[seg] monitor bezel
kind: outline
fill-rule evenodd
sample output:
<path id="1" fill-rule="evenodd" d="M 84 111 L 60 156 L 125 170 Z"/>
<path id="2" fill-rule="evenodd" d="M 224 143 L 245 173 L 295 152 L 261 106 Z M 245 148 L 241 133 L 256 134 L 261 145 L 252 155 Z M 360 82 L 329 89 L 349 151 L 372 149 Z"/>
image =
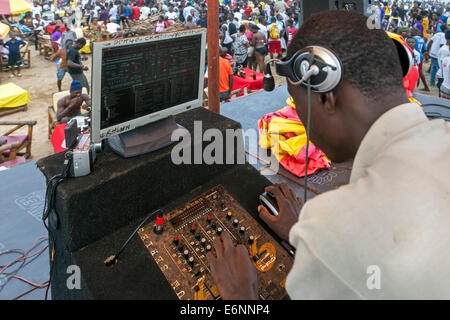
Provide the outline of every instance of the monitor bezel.
<path id="1" fill-rule="evenodd" d="M 118 134 L 135 129 L 136 128 L 183 112 L 192 109 L 202 106 L 203 98 L 203 92 L 205 61 L 206 37 L 206 28 L 194 29 L 135 37 L 93 43 L 91 75 L 91 97 L 92 111 L 91 134 L 92 141 L 97 142 Z M 198 98 L 175 106 L 134 119 L 102 129 L 101 128 L 101 90 L 102 68 L 102 48 L 122 47 L 127 45 L 175 39 L 186 37 L 194 36 L 201 35 L 201 47 L 200 62 L 199 79 Z"/>

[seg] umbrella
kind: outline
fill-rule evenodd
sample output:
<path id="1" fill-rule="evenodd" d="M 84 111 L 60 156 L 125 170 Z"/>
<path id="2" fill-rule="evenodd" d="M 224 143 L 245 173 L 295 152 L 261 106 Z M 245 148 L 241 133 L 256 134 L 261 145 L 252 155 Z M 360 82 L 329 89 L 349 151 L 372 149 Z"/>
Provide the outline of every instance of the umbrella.
<path id="1" fill-rule="evenodd" d="M 0 14 L 17 14 L 30 11 L 32 4 L 25 0 L 0 0 Z"/>

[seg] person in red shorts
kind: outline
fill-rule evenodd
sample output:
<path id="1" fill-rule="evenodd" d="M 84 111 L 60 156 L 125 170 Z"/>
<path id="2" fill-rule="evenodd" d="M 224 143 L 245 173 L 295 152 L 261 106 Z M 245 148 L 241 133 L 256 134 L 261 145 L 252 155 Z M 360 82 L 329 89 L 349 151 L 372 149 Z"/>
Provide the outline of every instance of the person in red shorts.
<path id="1" fill-rule="evenodd" d="M 273 20 L 272 18 L 272 22 L 268 29 L 269 41 L 269 51 L 271 59 L 274 59 L 274 54 L 278 54 L 276 58 L 280 58 L 281 56 L 282 51 L 281 42 L 281 28 L 274 18 Z"/>

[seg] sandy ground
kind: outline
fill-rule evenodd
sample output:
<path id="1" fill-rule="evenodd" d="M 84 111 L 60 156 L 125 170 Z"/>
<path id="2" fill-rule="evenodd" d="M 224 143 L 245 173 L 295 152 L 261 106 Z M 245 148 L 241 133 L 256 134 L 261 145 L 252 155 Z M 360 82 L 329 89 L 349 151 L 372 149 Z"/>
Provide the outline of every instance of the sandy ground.
<path id="1" fill-rule="evenodd" d="M 8 77 L 10 73 L 4 72 L 0 73 L 0 83 L 4 84 L 12 82 L 29 91 L 31 101 L 28 105 L 28 110 L 24 112 L 18 112 L 11 115 L 1 117 L 0 121 L 29 120 L 34 120 L 38 122 L 33 129 L 32 156 L 29 160 L 36 160 L 54 153 L 54 151 L 48 136 L 48 106 L 52 104 L 52 97 L 53 93 L 57 92 L 56 75 L 56 64 L 40 56 L 32 47 L 31 52 L 31 68 L 22 70 L 23 76 L 20 78 L 16 77 L 11 79 Z M 66 74 L 63 83 L 62 90 L 68 90 L 70 85 L 71 79 L 70 75 Z M 419 89 L 418 92 L 435 96 L 438 96 L 438 91 L 435 86 L 429 93 Z M 0 135 L 6 131 L 10 127 L 0 126 Z M 90 55 L 87 61 L 84 62 L 90 69 L 91 63 Z M 90 70 L 84 73 L 90 82 Z M 429 63 L 424 63 L 424 71 L 428 70 Z M 20 133 L 26 133 L 27 128 L 22 128 Z M 429 73 L 425 72 L 427 79 L 429 78 Z M 421 83 L 420 88 L 424 87 Z M 1 112 L 6 109 L 0 109 Z"/>
<path id="2" fill-rule="evenodd" d="M 54 153 L 54 151 L 48 136 L 48 108 L 52 103 L 52 95 L 58 91 L 56 73 L 56 64 L 39 55 L 37 50 L 36 52 L 33 46 L 31 49 L 31 68 L 27 69 L 22 69 L 22 77 L 9 78 L 10 72 L 2 72 L 0 75 L 0 83 L 4 84 L 12 82 L 29 92 L 31 101 L 28 105 L 28 110 L 24 112 L 18 112 L 11 115 L 0 117 L 0 121 L 29 120 L 34 120 L 38 122 L 33 128 L 32 155 L 31 160 L 36 160 Z M 70 75 L 66 73 L 62 85 L 62 90 L 69 90 L 71 79 Z M 4 133 L 10 127 L 0 126 L 0 134 Z M 90 69 L 91 64 L 90 55 L 88 61 L 84 62 Z M 90 81 L 90 70 L 84 73 Z M 27 128 L 22 128 L 19 132 L 26 133 Z M 7 109 L 1 108 L 0 112 Z"/>

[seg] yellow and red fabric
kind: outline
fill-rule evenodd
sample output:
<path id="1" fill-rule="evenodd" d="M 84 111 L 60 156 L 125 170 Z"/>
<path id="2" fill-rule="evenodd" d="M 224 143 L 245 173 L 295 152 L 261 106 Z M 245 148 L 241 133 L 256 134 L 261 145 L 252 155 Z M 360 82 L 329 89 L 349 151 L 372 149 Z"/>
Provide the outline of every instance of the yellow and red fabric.
<path id="1" fill-rule="evenodd" d="M 301 177 L 305 175 L 306 133 L 305 129 L 296 112 L 293 99 L 291 97 L 286 100 L 287 106 L 275 112 L 266 115 L 258 120 L 259 140 L 260 147 L 266 149 L 270 148 L 272 152 L 284 168 L 297 176 Z M 310 142 L 308 153 L 308 174 L 311 174 L 320 169 L 330 167 L 330 161 L 322 151 Z"/>
<path id="2" fill-rule="evenodd" d="M 410 101 L 413 102 L 417 103 L 420 105 L 422 104 L 412 96 L 413 93 L 417 82 L 419 77 L 419 72 L 416 66 L 412 66 L 411 70 L 410 71 L 403 79 L 403 84 L 407 95 Z M 387 32 L 388 36 L 392 39 L 397 41 L 404 45 L 411 53 L 414 57 L 413 51 L 407 44 L 403 37 L 397 34 L 389 32 Z"/>

